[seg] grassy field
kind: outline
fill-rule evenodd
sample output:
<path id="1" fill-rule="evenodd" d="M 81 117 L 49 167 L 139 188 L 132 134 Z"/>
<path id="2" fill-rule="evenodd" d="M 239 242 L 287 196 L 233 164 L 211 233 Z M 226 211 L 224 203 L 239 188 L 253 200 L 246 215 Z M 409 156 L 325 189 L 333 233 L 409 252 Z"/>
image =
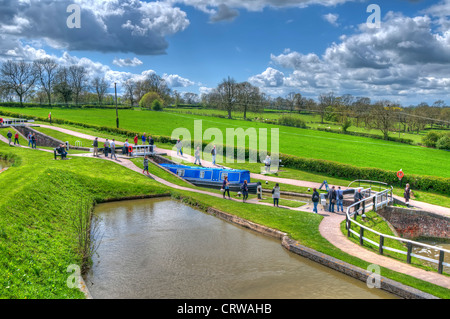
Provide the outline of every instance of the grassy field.
<path id="1" fill-rule="evenodd" d="M 406 174 L 414 174 L 450 177 L 450 154 L 445 151 L 410 145 L 380 140 L 305 129 L 293 128 L 239 120 L 232 120 L 185 114 L 176 114 L 172 112 L 161 112 L 125 110 L 119 112 L 120 127 L 139 132 L 170 136 L 174 128 L 187 128 L 194 136 L 194 119 L 202 120 L 203 131 L 209 128 L 219 128 L 225 137 L 226 128 L 258 129 L 263 128 L 279 128 L 280 138 L 280 152 L 308 158 L 324 159 L 349 164 L 360 167 L 375 167 L 388 170 L 396 171 L 402 168 Z M 84 109 L 78 110 L 62 109 L 60 110 L 52 110 L 52 114 L 55 119 L 63 119 L 103 126 L 115 127 L 115 111 L 109 110 Z M 7 108 L 0 108 L 0 110 L 4 110 L 38 116 L 44 116 L 48 115 L 48 109 L 32 108 L 27 109 Z"/>
<path id="2" fill-rule="evenodd" d="M 268 120 L 278 120 L 279 117 L 283 115 L 288 115 L 294 118 L 298 118 L 304 121 L 307 126 L 315 129 L 320 128 L 325 129 L 342 130 L 341 126 L 338 123 L 326 121 L 322 124 L 320 115 L 313 113 L 306 114 L 304 113 L 300 114 L 296 111 L 292 112 L 285 110 L 277 110 L 267 109 L 260 113 L 252 112 L 247 112 L 246 117 L 247 119 L 255 121 Z M 167 108 L 166 111 L 181 114 L 188 114 L 223 118 L 227 117 L 227 112 L 223 110 L 209 109 L 176 108 Z M 427 131 L 420 131 L 419 133 L 413 132 L 390 132 L 388 136 L 393 137 L 411 139 L 416 144 L 422 142 L 422 137 L 426 135 Z M 379 130 L 375 129 L 367 128 L 361 126 L 357 127 L 355 121 L 354 125 L 350 126 L 347 131 L 351 132 L 366 133 L 382 137 L 383 133 Z M 243 112 L 238 111 L 236 112 L 232 112 L 233 119 L 243 120 Z M 439 131 L 438 129 L 434 129 L 432 130 Z"/>

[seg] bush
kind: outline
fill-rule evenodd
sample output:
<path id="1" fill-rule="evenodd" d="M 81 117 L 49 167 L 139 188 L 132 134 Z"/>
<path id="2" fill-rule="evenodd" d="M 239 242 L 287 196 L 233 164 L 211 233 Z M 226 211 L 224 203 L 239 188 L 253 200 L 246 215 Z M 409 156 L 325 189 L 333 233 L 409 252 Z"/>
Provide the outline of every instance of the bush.
<path id="1" fill-rule="evenodd" d="M 430 131 L 432 132 L 428 132 L 422 139 L 423 144 L 429 147 L 436 147 L 436 144 L 438 140 L 442 137 L 442 134 L 434 131 Z"/>
<path id="2" fill-rule="evenodd" d="M 450 150 L 450 134 L 447 133 L 447 134 L 443 136 L 436 142 L 436 146 L 438 149 L 449 150 Z"/>
<path id="3" fill-rule="evenodd" d="M 302 119 L 287 115 L 283 115 L 278 119 L 278 123 L 279 125 L 295 127 L 302 128 L 306 128 L 306 124 L 305 123 Z"/>
<path id="4" fill-rule="evenodd" d="M 155 99 L 152 103 L 152 110 L 157 111 L 161 111 L 163 109 L 161 100 L 157 99 Z"/>
<path id="5" fill-rule="evenodd" d="M 143 96 L 139 102 L 139 106 L 143 108 L 147 108 L 150 109 L 152 108 L 152 104 L 156 99 L 160 100 L 161 104 L 163 103 L 163 99 L 160 97 L 158 93 L 154 92 L 148 92 Z"/>

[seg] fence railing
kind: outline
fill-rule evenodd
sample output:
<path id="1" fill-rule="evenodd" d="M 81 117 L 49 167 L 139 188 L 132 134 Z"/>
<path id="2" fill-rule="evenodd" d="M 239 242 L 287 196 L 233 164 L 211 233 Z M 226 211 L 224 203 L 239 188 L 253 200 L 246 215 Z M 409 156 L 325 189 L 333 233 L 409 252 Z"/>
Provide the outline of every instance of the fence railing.
<path id="1" fill-rule="evenodd" d="M 33 120 L 21 119 L 7 119 L 3 118 L 3 122 L 2 125 L 5 126 L 23 126 L 27 123 L 31 122 L 35 122 Z"/>
<path id="2" fill-rule="evenodd" d="M 383 255 L 384 251 L 386 250 L 398 253 L 406 256 L 406 261 L 409 265 L 411 262 L 411 257 L 413 257 L 427 261 L 438 265 L 438 273 L 443 274 L 443 266 L 450 267 L 449 263 L 444 262 L 444 253 L 450 253 L 450 251 L 442 248 L 414 241 L 385 234 L 376 231 L 358 222 L 356 218 L 361 211 L 364 214 L 366 210 L 373 208 L 374 211 L 388 205 L 392 202 L 392 186 L 376 193 L 370 187 L 361 191 L 365 196 L 362 200 L 347 207 L 346 212 L 346 223 L 347 237 L 350 237 L 350 234 L 354 234 L 359 240 L 360 245 L 363 246 L 365 241 L 377 247 L 380 254 Z M 414 246 L 422 247 L 430 249 L 434 249 L 439 251 L 439 259 L 435 259 L 420 255 L 412 252 Z M 390 247 L 385 245 L 385 239 L 391 239 L 406 244 L 407 250 L 405 251 Z M 370 239 L 365 236 L 365 232 L 369 232 L 378 236 L 378 242 Z M 352 224 L 359 226 L 359 232 L 358 232 L 350 228 Z M 354 212 L 350 212 L 353 207 Z M 350 218 L 354 215 L 354 219 Z"/>

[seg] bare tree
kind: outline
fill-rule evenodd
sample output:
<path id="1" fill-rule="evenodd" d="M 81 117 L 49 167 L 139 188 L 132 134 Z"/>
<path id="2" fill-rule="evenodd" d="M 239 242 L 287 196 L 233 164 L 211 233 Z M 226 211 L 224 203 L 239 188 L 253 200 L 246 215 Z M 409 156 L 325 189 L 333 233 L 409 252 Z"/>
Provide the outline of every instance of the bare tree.
<path id="1" fill-rule="evenodd" d="M 257 105 L 260 101 L 260 92 L 258 87 L 254 86 L 248 82 L 243 82 L 236 85 L 237 102 L 240 107 L 244 113 L 244 119 L 246 119 L 247 112 L 252 106 Z"/>
<path id="2" fill-rule="evenodd" d="M 130 105 L 133 106 L 134 106 L 135 102 L 134 96 L 136 88 L 136 83 L 133 79 L 129 79 L 124 82 L 123 87 L 125 92 L 124 93 L 124 99 L 130 101 Z"/>
<path id="3" fill-rule="evenodd" d="M 398 104 L 393 103 L 387 100 L 386 100 L 375 103 L 372 107 L 371 112 L 371 127 L 382 131 L 385 140 L 387 140 L 389 136 L 389 132 L 394 129 L 394 125 L 398 120 L 398 113 L 401 109 Z"/>
<path id="4" fill-rule="evenodd" d="M 7 90 L 14 91 L 19 98 L 21 105 L 23 105 L 23 100 L 27 93 L 32 89 L 35 84 L 37 78 L 32 64 L 24 61 L 18 61 L 8 60 L 2 64 L 0 71 L 1 78 L 0 82 L 2 87 L 3 87 Z"/>
<path id="5" fill-rule="evenodd" d="M 229 77 L 223 80 L 218 86 L 215 90 L 219 99 L 219 104 L 222 108 L 226 110 L 228 114 L 228 118 L 230 119 L 232 118 L 231 113 L 234 109 L 237 101 L 237 88 L 236 81 Z"/>
<path id="6" fill-rule="evenodd" d="M 87 84 L 87 72 L 86 67 L 73 65 L 69 67 L 70 83 L 72 87 L 74 98 L 75 96 L 75 104 L 78 105 L 80 95 L 82 91 L 86 88 Z"/>
<path id="7" fill-rule="evenodd" d="M 319 103 L 317 104 L 317 108 L 319 113 L 321 117 L 321 121 L 322 125 L 324 123 L 324 119 L 326 112 L 327 108 L 334 105 L 336 102 L 336 98 L 333 92 L 329 92 L 329 93 L 319 95 Z"/>
<path id="8" fill-rule="evenodd" d="M 105 79 L 100 77 L 96 77 L 92 80 L 91 85 L 92 87 L 96 94 L 97 94 L 98 102 L 101 105 L 108 89 L 108 84 L 105 80 Z"/>
<path id="9" fill-rule="evenodd" d="M 199 103 L 200 101 L 198 94 L 189 92 L 187 92 L 183 94 L 183 98 L 187 105 L 188 104 L 192 104 Z"/>
<path id="10" fill-rule="evenodd" d="M 61 96 L 61 97 L 66 105 L 68 105 L 73 93 L 73 89 L 71 85 L 70 78 L 70 73 L 68 68 L 66 67 L 59 67 L 55 76 L 54 81 L 53 88 L 54 92 Z"/>
<path id="11" fill-rule="evenodd" d="M 37 77 L 40 82 L 41 88 L 45 92 L 47 96 L 48 103 L 51 107 L 51 101 L 52 87 L 57 70 L 58 65 L 53 59 L 45 58 L 34 61 L 34 68 Z"/>

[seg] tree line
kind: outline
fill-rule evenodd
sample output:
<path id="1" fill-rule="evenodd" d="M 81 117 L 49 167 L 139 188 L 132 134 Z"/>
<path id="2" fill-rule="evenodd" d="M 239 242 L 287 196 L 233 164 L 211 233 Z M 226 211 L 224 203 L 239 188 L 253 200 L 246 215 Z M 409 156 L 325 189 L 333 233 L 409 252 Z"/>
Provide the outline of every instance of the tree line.
<path id="1" fill-rule="evenodd" d="M 284 97 L 273 97 L 264 93 L 257 87 L 248 82 L 238 82 L 230 77 L 224 79 L 208 93 L 200 95 L 189 92 L 182 93 L 170 89 L 165 80 L 154 72 L 139 80 L 130 78 L 121 83 L 122 94 L 119 98 L 121 104 L 136 106 L 148 92 L 155 93 L 164 106 L 171 105 L 195 104 L 210 108 L 222 109 L 227 112 L 228 118 L 232 118 L 232 112 L 241 111 L 246 120 L 248 111 L 261 113 L 266 109 L 274 109 L 291 113 L 311 113 L 319 115 L 321 123 L 332 122 L 339 124 L 344 132 L 351 126 L 379 129 L 387 140 L 389 132 L 419 132 L 427 128 L 450 128 L 450 108 L 441 100 L 435 101 L 431 106 L 424 102 L 414 106 L 403 107 L 399 104 L 388 100 L 374 101 L 367 97 L 358 97 L 348 94 L 339 96 L 331 92 L 320 94 L 316 100 L 304 96 L 298 92 L 291 92 Z M 11 101 L 18 99 L 22 106 L 25 100 L 43 104 L 63 103 L 67 105 L 72 102 L 76 105 L 94 100 L 99 104 L 114 104 L 114 96 L 107 93 L 111 84 L 106 81 L 104 77 L 96 77 L 90 80 L 88 71 L 84 66 L 78 65 L 62 66 L 49 57 L 31 62 L 8 60 L 2 63 L 0 69 L 0 101 Z"/>

